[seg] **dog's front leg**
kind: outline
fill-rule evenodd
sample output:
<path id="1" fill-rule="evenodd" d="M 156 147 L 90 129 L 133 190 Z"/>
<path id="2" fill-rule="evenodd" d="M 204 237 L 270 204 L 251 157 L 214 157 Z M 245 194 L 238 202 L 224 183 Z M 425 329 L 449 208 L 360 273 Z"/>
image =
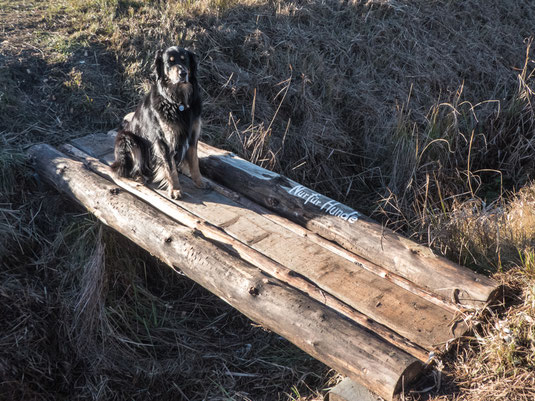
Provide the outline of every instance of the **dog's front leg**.
<path id="1" fill-rule="evenodd" d="M 163 141 L 159 140 L 155 149 L 157 159 L 161 160 L 162 164 L 158 168 L 162 169 L 163 175 L 162 180 L 164 180 L 167 186 L 168 195 L 173 199 L 179 199 L 181 196 L 181 191 L 178 174 L 177 167 L 175 161 L 174 155 L 169 152 L 167 147 Z"/>
<path id="2" fill-rule="evenodd" d="M 197 151 L 197 143 L 196 143 L 189 147 L 186 153 L 186 159 L 190 172 L 191 177 L 193 181 L 198 188 L 207 188 L 207 185 L 202 176 L 200 172 Z"/>
<path id="3" fill-rule="evenodd" d="M 178 171 L 175 163 L 173 159 L 171 162 L 172 166 L 170 168 L 170 185 L 168 189 L 168 195 L 173 199 L 177 199 L 181 198 L 182 194 L 181 193 L 181 189 L 179 181 Z"/>
<path id="4" fill-rule="evenodd" d="M 197 146 L 200 135 L 201 127 L 201 120 L 199 119 L 193 123 L 193 143 L 190 144 L 186 153 L 186 159 L 191 177 L 197 187 L 202 188 L 207 188 L 208 185 L 201 175 L 199 167 L 198 155 L 197 150 Z"/>

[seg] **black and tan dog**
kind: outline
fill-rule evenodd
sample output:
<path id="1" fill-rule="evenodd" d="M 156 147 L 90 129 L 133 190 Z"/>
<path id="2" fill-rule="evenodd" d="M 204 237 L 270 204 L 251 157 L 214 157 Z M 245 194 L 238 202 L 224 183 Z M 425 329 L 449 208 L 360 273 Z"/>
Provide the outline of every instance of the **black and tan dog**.
<path id="1" fill-rule="evenodd" d="M 178 173 L 178 168 L 185 160 L 196 186 L 204 188 L 206 185 L 199 170 L 197 147 L 201 129 L 201 111 L 202 105 L 197 77 L 197 67 L 196 56 L 188 50 L 177 47 L 171 47 L 163 51 L 157 51 L 154 66 L 154 74 L 156 79 L 148 93 L 131 116 L 126 117 L 116 137 L 115 146 L 115 161 L 111 167 L 120 177 L 139 178 L 156 183 L 161 188 L 167 188 L 169 196 L 177 200 L 181 195 Z"/>

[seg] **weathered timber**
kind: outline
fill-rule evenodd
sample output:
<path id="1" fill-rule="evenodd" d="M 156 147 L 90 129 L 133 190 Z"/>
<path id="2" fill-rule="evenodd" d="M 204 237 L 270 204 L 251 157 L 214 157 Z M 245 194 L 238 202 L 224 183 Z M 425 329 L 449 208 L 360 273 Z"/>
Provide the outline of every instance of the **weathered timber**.
<path id="1" fill-rule="evenodd" d="M 351 262 L 356 264 L 388 281 L 389 281 L 443 308 L 455 313 L 462 312 L 462 309 L 455 303 L 423 287 L 417 285 L 406 279 L 347 250 L 334 242 L 330 241 L 302 226 L 289 220 L 258 204 L 241 194 L 235 191 L 221 185 L 213 181 L 210 181 L 212 188 L 219 193 L 252 211 L 281 226 L 286 228 L 299 236 L 307 239 L 319 245 L 333 253 L 346 259 Z"/>
<path id="2" fill-rule="evenodd" d="M 114 182 L 120 187 L 148 203 L 166 215 L 181 223 L 201 233 L 205 238 L 229 245 L 244 260 L 258 267 L 263 271 L 275 278 L 305 293 L 317 301 L 333 309 L 375 333 L 401 349 L 409 353 L 424 362 L 429 361 L 429 352 L 408 340 L 387 327 L 376 322 L 330 294 L 323 291 L 317 286 L 293 271 L 243 243 L 236 237 L 226 233 L 223 229 L 213 225 L 207 221 L 177 205 L 174 201 L 159 194 L 146 186 L 131 180 L 121 178 L 114 174 L 108 165 L 72 146 L 67 144 L 62 146 L 65 151 L 83 162 L 85 166 L 102 177 Z M 217 186 L 215 182 L 210 182 L 210 186 Z"/>
<path id="3" fill-rule="evenodd" d="M 299 236 L 304 237 L 334 253 L 362 266 L 366 269 L 395 284 L 437 305 L 455 312 L 460 312 L 458 305 L 451 299 L 447 299 L 442 296 L 414 283 L 407 279 L 363 258 L 356 254 L 347 250 L 334 242 L 330 241 L 301 225 L 293 222 L 250 200 L 245 196 L 215 182 L 211 182 L 212 188 L 226 197 L 233 200 L 247 208 L 288 229 Z M 106 134 L 94 134 L 73 140 L 74 144 L 83 151 L 90 154 L 109 165 L 114 160 L 113 143 L 116 133 L 113 129 Z"/>
<path id="4" fill-rule="evenodd" d="M 212 292 L 249 317 L 283 336 L 311 355 L 344 374 L 366 385 L 369 389 L 387 400 L 391 400 L 399 390 L 402 382 L 409 383 L 420 371 L 423 365 L 412 356 L 388 343 L 356 323 L 340 318 L 338 314 L 316 301 L 276 279 L 266 275 L 250 264 L 225 251 L 226 244 L 217 245 L 196 234 L 193 229 L 179 224 L 161 213 L 148 204 L 88 170 L 83 163 L 72 159 L 47 145 L 35 145 L 29 151 L 37 172 L 60 191 L 76 200 L 106 224 L 124 235 L 172 267 L 181 270 L 189 277 Z"/>
<path id="5" fill-rule="evenodd" d="M 299 237 L 285 226 L 277 224 L 273 221 L 214 191 L 198 190 L 183 177 L 182 182 L 183 198 L 172 202 L 217 227 L 261 254 L 311 281 L 325 293 L 330 295 L 376 322 L 386 327 L 412 342 L 427 350 L 431 350 L 465 333 L 467 328 L 460 315 L 439 306 L 369 271 L 360 264 L 332 252 L 312 241 L 307 236 Z M 91 146 L 81 146 L 78 141 L 76 145 L 90 150 Z M 105 134 L 100 141 L 111 140 Z"/>
<path id="6" fill-rule="evenodd" d="M 462 308 L 451 300 L 446 299 L 442 296 L 431 291 L 426 288 L 417 285 L 409 280 L 373 263 L 329 240 L 312 231 L 277 214 L 252 201 L 248 198 L 238 193 L 212 181 L 214 190 L 272 221 L 288 229 L 299 236 L 304 237 L 328 250 L 333 253 L 361 266 L 367 270 L 374 273 L 382 278 L 395 284 L 425 299 L 430 302 L 455 313 L 462 312 Z"/>
<path id="7" fill-rule="evenodd" d="M 206 175 L 262 205 L 298 223 L 328 239 L 336 242 L 346 249 L 387 270 L 394 274 L 402 277 L 417 285 L 465 307 L 482 307 L 499 291 L 499 284 L 489 278 L 462 267 L 442 257 L 436 255 L 427 247 L 418 244 L 382 226 L 352 209 L 282 176 L 248 162 L 228 152 L 200 143 L 198 148 L 202 170 Z"/>

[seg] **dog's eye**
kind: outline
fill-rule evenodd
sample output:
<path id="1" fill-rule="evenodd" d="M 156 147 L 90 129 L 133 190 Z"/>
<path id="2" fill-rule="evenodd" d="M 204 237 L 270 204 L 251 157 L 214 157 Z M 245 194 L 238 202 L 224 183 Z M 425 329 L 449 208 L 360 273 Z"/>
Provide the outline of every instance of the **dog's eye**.
<path id="1" fill-rule="evenodd" d="M 175 60 L 174 56 L 172 56 L 168 59 L 172 62 Z"/>

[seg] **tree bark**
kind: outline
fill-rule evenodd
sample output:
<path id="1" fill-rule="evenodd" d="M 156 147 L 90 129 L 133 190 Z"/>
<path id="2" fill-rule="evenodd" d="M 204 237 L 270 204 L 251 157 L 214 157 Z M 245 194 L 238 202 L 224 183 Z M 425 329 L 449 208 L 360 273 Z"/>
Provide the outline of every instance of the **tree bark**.
<path id="1" fill-rule="evenodd" d="M 62 145 L 62 149 L 84 163 L 87 168 L 106 179 L 115 182 L 118 186 L 136 196 L 176 221 L 198 231 L 205 237 L 211 240 L 220 242 L 230 247 L 244 260 L 252 264 L 273 277 L 301 291 L 317 301 L 331 308 L 375 333 L 397 347 L 409 353 L 424 362 L 429 360 L 429 352 L 385 326 L 376 322 L 330 294 L 323 291 L 316 285 L 290 269 L 273 260 L 242 242 L 237 238 L 227 233 L 222 229 L 177 205 L 175 201 L 169 200 L 146 186 L 127 179 L 123 179 L 114 174 L 109 166 L 95 158 L 70 145 Z M 217 185 L 211 181 L 212 186 Z"/>
<path id="2" fill-rule="evenodd" d="M 121 233 L 175 269 L 180 269 L 189 277 L 212 292 L 249 317 L 286 338 L 311 355 L 344 374 L 364 384 L 372 391 L 389 401 L 400 391 L 401 383 L 407 384 L 422 370 L 422 364 L 412 356 L 393 346 L 360 325 L 342 318 L 335 312 L 291 287 L 266 275 L 250 264 L 225 251 L 225 243 L 218 246 L 190 228 L 179 224 L 142 201 L 88 170 L 83 164 L 68 157 L 47 145 L 35 145 L 29 151 L 38 173 L 60 191 L 76 200 L 103 222 Z"/>
<path id="3" fill-rule="evenodd" d="M 352 209 L 282 176 L 248 162 L 228 152 L 200 143 L 198 147 L 202 171 L 208 176 L 231 189 L 244 195 L 256 202 L 300 224 L 327 239 L 336 242 L 346 249 L 378 266 L 382 266 L 394 275 L 399 276 L 444 299 L 468 308 L 483 306 L 499 292 L 499 285 L 493 280 L 454 263 L 433 253 L 430 248 L 418 244 L 382 226 Z"/>

